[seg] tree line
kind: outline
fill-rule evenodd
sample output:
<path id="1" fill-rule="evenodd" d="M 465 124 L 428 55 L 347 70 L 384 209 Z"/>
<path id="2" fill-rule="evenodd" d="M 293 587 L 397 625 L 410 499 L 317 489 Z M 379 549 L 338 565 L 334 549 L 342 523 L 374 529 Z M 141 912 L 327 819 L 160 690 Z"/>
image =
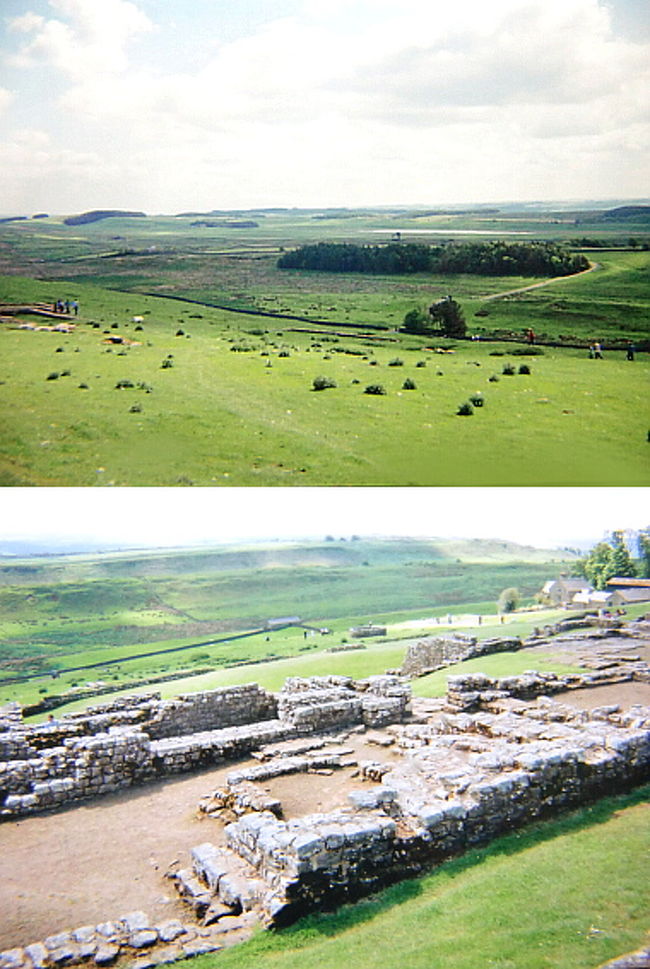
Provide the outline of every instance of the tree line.
<path id="1" fill-rule="evenodd" d="M 488 242 L 453 243 L 437 246 L 415 243 L 391 243 L 377 246 L 324 242 L 307 245 L 281 255 L 277 263 L 278 268 L 316 271 L 396 275 L 420 273 L 497 275 L 558 276 L 569 275 L 589 268 L 589 261 L 582 255 L 573 253 L 554 243 L 541 241 L 515 242 L 492 241 Z"/>
<path id="2" fill-rule="evenodd" d="M 636 537 L 638 558 L 634 558 L 630 553 L 623 531 L 613 531 L 610 541 L 603 541 L 595 545 L 586 556 L 577 563 L 574 570 L 575 574 L 584 576 L 595 588 L 601 590 L 605 588 L 608 580 L 615 577 L 637 577 L 650 578 L 650 528 L 639 531 Z"/>

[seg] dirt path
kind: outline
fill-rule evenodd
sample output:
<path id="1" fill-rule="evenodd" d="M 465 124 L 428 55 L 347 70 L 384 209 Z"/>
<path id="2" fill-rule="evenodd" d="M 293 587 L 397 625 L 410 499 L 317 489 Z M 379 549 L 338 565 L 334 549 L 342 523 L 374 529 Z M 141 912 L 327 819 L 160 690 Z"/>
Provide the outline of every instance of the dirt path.
<path id="1" fill-rule="evenodd" d="M 601 264 L 597 263 L 590 263 L 589 268 L 576 273 L 565 276 L 554 277 L 522 288 L 514 289 L 480 297 L 482 301 L 486 302 L 510 296 L 517 295 L 564 280 L 573 279 L 598 270 L 602 268 Z"/>

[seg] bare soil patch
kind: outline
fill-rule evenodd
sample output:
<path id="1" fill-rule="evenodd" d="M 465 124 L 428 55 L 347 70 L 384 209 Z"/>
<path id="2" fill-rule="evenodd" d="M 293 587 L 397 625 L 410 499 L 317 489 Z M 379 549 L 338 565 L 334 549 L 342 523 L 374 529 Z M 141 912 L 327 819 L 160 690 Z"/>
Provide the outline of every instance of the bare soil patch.
<path id="1" fill-rule="evenodd" d="M 223 786 L 228 772 L 259 762 L 247 760 L 201 773 L 163 781 L 83 803 L 68 809 L 0 824 L 0 951 L 38 941 L 58 932 L 114 919 L 135 910 L 144 910 L 155 924 L 174 917 L 187 919 L 188 911 L 178 899 L 170 882 L 163 876 L 175 860 L 187 867 L 190 848 L 202 842 L 224 843 L 223 824 L 197 811 L 200 798 Z M 353 766 L 329 773 L 284 775 L 262 785 L 281 799 L 286 818 L 344 807 L 347 791 L 362 785 Z M 349 759 L 389 761 L 396 759 L 390 749 L 367 743 L 367 736 L 353 735 L 340 741 L 343 746 L 354 749 Z"/>
<path id="2" fill-rule="evenodd" d="M 634 681 L 630 681 L 614 685 L 606 685 L 585 689 L 574 690 L 555 696 L 558 701 L 572 707 L 584 710 L 592 710 L 600 706 L 619 705 L 623 708 L 628 708 L 633 705 L 638 704 L 650 707 L 650 683 L 645 683 Z"/>

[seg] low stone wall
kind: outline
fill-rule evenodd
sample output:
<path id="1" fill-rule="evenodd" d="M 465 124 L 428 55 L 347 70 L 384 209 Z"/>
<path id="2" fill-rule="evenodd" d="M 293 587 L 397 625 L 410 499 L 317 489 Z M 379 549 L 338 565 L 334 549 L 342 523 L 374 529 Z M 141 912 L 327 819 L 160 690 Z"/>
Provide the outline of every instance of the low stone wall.
<path id="1" fill-rule="evenodd" d="M 631 669 L 627 670 L 618 667 L 614 669 L 572 674 L 558 674 L 551 672 L 530 671 L 520 675 L 500 678 L 492 678 L 480 673 L 461 676 L 457 675 L 447 677 L 447 703 L 452 710 L 472 711 L 487 707 L 492 703 L 507 697 L 523 700 L 530 700 L 540 696 L 552 696 L 572 690 L 608 685 L 636 680 L 648 683 L 650 676 L 648 669 Z"/>
<path id="2" fill-rule="evenodd" d="M 94 925 L 87 925 L 53 935 L 43 940 L 0 953 L 0 969 L 49 969 L 88 962 L 100 967 L 111 965 L 121 958 L 131 960 L 130 965 L 142 968 L 215 952 L 223 948 L 226 934 L 235 935 L 234 941 L 240 941 L 249 936 L 255 923 L 249 916 L 224 918 L 216 931 L 176 919 L 170 919 L 155 926 L 144 912 L 134 911 L 117 919 Z"/>
<path id="3" fill-rule="evenodd" d="M 359 681 L 344 676 L 316 677 L 308 679 L 288 678 L 278 698 L 278 709 L 280 717 L 296 725 L 301 731 L 316 732 L 363 723 L 368 726 L 378 726 L 403 719 L 409 713 L 410 689 L 396 676 L 382 675 Z"/>
<path id="4" fill-rule="evenodd" d="M 245 861 L 254 873 L 256 901 L 267 924 L 285 924 L 308 911 L 359 898 L 401 878 L 421 872 L 450 857 L 536 819 L 548 817 L 605 795 L 629 789 L 650 779 L 650 709 L 608 718 L 567 710 L 549 701 L 532 711 L 446 715 L 428 724 L 391 728 L 406 753 L 402 764 L 383 768 L 381 783 L 350 794 L 351 810 L 284 821 L 268 811 L 248 813 L 225 828 L 229 851 Z M 197 869 L 217 896 L 222 873 L 228 870 L 228 858 L 211 844 L 199 848 L 202 861 Z"/>
<path id="5" fill-rule="evenodd" d="M 450 665 L 475 657 L 503 651 L 515 651 L 522 648 L 522 640 L 517 637 L 499 637 L 482 640 L 462 634 L 451 634 L 425 638 L 409 646 L 401 670 L 402 675 L 412 677 L 422 676 Z"/>
<path id="6" fill-rule="evenodd" d="M 0 820 L 54 808 L 79 799 L 111 793 L 151 779 L 194 770 L 240 758 L 258 747 L 306 734 L 364 723 L 370 725 L 398 722 L 407 714 L 411 691 L 395 677 L 384 676 L 361 681 L 340 677 L 288 680 L 279 698 L 253 684 L 188 695 L 165 701 L 156 694 L 123 698 L 34 727 L 24 724 L 13 706 L 0 721 Z"/>

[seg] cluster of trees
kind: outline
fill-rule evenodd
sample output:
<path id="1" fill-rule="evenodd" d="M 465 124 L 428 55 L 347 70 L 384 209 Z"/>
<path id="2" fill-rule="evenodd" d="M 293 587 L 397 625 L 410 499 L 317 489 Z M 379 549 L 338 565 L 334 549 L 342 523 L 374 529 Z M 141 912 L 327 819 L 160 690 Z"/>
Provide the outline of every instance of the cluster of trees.
<path id="1" fill-rule="evenodd" d="M 608 580 L 615 577 L 643 577 L 650 578 L 650 529 L 646 529 L 638 533 L 637 540 L 639 558 L 635 561 L 630 552 L 623 531 L 613 531 L 610 541 L 603 541 L 594 546 L 588 554 L 576 566 L 576 573 L 585 577 L 597 589 L 604 589 Z"/>
<path id="2" fill-rule="evenodd" d="M 449 296 L 431 305 L 427 311 L 420 308 L 414 308 L 405 315 L 403 326 L 404 332 L 423 335 L 436 335 L 459 339 L 466 335 L 466 323 L 462 309 L 459 303 Z"/>
<path id="3" fill-rule="evenodd" d="M 309 270 L 327 272 L 343 272 L 373 274 L 390 274 L 400 275 L 431 271 L 431 249 L 427 245 L 394 243 L 383 246 L 358 245 L 345 243 L 319 243 L 304 246 L 280 256 L 277 263 L 279 268 Z"/>
<path id="4" fill-rule="evenodd" d="M 138 211 L 116 210 L 93 210 L 81 214 L 68 217 L 63 220 L 65 225 L 71 226 L 87 224 L 109 218 L 119 217 L 124 218 L 146 218 L 146 213 Z"/>
<path id="5" fill-rule="evenodd" d="M 588 268 L 589 264 L 586 258 L 550 242 L 537 241 L 512 243 L 499 241 L 480 243 L 451 243 L 439 246 L 411 243 L 393 243 L 375 246 L 346 243 L 321 243 L 303 246 L 280 256 L 277 264 L 279 268 L 332 272 L 349 272 L 375 274 L 409 274 L 425 272 L 447 274 L 465 273 L 487 275 L 526 275 L 559 276 L 572 274 Z"/>
<path id="6" fill-rule="evenodd" d="M 503 589 L 497 602 L 497 610 L 499 614 L 508 613 L 516 611 L 521 601 L 521 595 L 518 589 L 514 587 Z"/>

